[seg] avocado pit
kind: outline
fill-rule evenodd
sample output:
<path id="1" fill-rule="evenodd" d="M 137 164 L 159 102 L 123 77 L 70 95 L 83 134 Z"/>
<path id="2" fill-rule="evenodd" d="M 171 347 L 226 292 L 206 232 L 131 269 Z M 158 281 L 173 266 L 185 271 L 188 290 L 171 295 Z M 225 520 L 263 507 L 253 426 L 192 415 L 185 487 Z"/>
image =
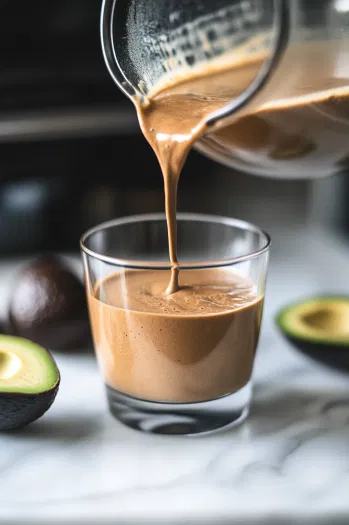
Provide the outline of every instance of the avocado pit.
<path id="1" fill-rule="evenodd" d="M 22 362 L 18 356 L 14 353 L 10 351 L 0 350 L 0 380 L 7 380 L 15 376 L 18 372 L 22 366 Z"/>
<path id="2" fill-rule="evenodd" d="M 312 312 L 308 313 L 303 316 L 303 322 L 310 327 L 309 328 L 321 331 L 329 336 L 335 337 L 349 335 L 349 304 L 331 304 L 326 307 L 322 307 Z"/>

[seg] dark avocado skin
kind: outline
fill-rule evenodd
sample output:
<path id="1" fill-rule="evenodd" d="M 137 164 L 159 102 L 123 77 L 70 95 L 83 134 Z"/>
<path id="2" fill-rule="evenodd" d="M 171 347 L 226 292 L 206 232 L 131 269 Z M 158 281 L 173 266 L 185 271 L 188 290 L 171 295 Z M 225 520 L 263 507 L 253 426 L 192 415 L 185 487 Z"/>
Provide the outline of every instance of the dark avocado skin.
<path id="1" fill-rule="evenodd" d="M 51 390 L 37 394 L 9 393 L 0 393 L 0 431 L 7 431 L 19 429 L 24 427 L 35 421 L 45 414 L 46 411 L 50 408 L 54 401 L 58 392 L 60 380 Z"/>
<path id="2" fill-rule="evenodd" d="M 51 255 L 34 260 L 18 274 L 14 282 L 9 304 L 8 321 L 8 331 L 11 335 L 23 337 L 51 350 L 78 350 L 91 345 L 91 338 L 85 290 L 82 282 L 62 262 L 59 257 Z"/>
<path id="3" fill-rule="evenodd" d="M 299 338 L 293 337 L 283 332 L 283 334 L 290 343 L 305 355 L 318 362 L 320 362 L 336 370 L 349 372 L 349 346 L 315 342 L 306 341 Z"/>

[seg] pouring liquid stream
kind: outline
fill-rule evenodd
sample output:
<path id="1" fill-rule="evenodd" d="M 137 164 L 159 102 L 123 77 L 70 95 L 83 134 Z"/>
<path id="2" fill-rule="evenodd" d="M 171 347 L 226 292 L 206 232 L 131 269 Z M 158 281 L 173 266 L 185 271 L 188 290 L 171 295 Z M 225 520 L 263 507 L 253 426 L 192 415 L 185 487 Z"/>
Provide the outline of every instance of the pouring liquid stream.
<path id="1" fill-rule="evenodd" d="M 235 75 L 228 64 L 221 68 L 210 66 L 206 64 L 194 74 L 174 80 L 164 85 L 149 96 L 146 105 L 133 98 L 136 109 L 140 126 L 145 137 L 155 152 L 160 165 L 164 181 L 165 207 L 168 233 L 169 251 L 171 267 L 171 278 L 165 294 L 170 295 L 176 293 L 179 289 L 179 271 L 177 251 L 177 223 L 176 218 L 178 185 L 181 172 L 188 154 L 196 140 L 205 134 L 207 127 L 206 123 L 210 114 L 220 108 L 230 100 L 232 95 L 232 87 Z M 258 72 L 260 67 L 260 61 L 250 63 L 244 70 L 244 74 L 235 79 L 235 90 L 237 95 L 247 87 Z"/>
<path id="2" fill-rule="evenodd" d="M 146 108 L 138 106 L 137 110 L 143 133 L 156 153 L 162 172 L 164 181 L 165 209 L 168 234 L 169 254 L 171 266 L 171 278 L 165 294 L 170 295 L 179 291 L 179 271 L 177 251 L 177 222 L 176 218 L 178 186 L 180 174 L 188 154 L 194 142 L 201 134 L 205 127 L 199 124 L 196 128 L 190 127 L 184 129 L 183 123 L 177 116 L 179 112 L 175 110 L 176 104 L 173 104 L 173 111 L 165 99 L 160 101 L 154 101 Z"/>

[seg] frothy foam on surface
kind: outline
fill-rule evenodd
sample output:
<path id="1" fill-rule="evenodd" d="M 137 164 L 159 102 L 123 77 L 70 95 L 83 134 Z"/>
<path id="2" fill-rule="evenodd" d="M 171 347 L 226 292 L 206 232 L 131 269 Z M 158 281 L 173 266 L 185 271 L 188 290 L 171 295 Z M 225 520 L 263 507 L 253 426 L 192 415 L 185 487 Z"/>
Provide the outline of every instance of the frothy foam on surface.
<path id="1" fill-rule="evenodd" d="M 228 271 L 216 270 L 197 270 L 193 271 L 181 270 L 180 275 L 180 288 L 176 293 L 169 295 L 164 294 L 170 278 L 170 271 L 153 272 L 149 271 L 135 271 L 113 276 L 103 281 L 97 289 L 96 296 L 102 301 L 109 305 L 134 311 L 174 315 L 206 315 L 235 310 L 251 304 L 256 298 L 255 287 L 251 281 Z"/>
<path id="2" fill-rule="evenodd" d="M 247 384 L 251 377 L 262 314 L 263 296 L 257 299 L 254 287 L 248 279 L 222 269 L 180 271 L 181 286 L 179 291 L 169 296 L 165 295 L 170 272 L 133 270 L 107 277 L 98 285 L 94 295 L 89 295 L 90 314 L 96 350 L 107 384 L 119 391 L 143 399 L 173 402 L 192 402 L 213 399 L 223 395 L 235 392 Z"/>

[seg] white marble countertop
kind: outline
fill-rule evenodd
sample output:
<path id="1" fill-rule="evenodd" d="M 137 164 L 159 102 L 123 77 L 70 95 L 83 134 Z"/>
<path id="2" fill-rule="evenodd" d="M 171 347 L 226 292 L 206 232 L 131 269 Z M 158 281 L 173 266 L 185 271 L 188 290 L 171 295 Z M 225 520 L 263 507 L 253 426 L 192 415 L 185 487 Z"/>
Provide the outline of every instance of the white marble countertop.
<path id="1" fill-rule="evenodd" d="M 62 376 L 62 382 L 56 402 L 43 418 L 20 432 L 0 435 L 0 523 L 85 523 L 163 523 L 177 524 L 256 523 L 349 523 L 349 377 L 323 368 L 299 354 L 286 343 L 275 328 L 273 318 L 277 309 L 289 301 L 321 292 L 349 292 L 349 245 L 320 233 L 309 236 L 305 233 L 294 240 L 282 239 L 288 250 L 279 245 L 274 246 L 263 326 L 255 372 L 254 400 L 250 418 L 239 428 L 202 437 L 172 437 L 147 435 L 127 428 L 115 421 L 108 413 L 103 386 L 93 354 L 66 356 L 55 354 Z M 5 261 L 0 266 L 1 297 L 5 303 L 7 286 L 21 261 Z"/>

